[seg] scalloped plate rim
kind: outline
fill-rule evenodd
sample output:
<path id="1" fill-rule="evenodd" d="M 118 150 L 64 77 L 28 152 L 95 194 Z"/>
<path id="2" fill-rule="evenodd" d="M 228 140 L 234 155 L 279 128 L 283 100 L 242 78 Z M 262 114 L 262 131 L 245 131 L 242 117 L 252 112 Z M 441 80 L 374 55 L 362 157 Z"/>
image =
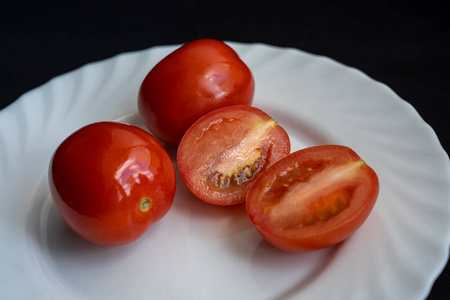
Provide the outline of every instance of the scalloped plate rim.
<path id="1" fill-rule="evenodd" d="M 252 43 L 252 44 L 236 42 L 227 42 L 230 46 L 234 46 L 242 48 L 265 48 L 277 51 L 290 51 L 304 55 L 314 57 L 313 59 L 324 60 L 328 63 L 336 64 L 343 68 L 347 68 L 359 73 L 359 76 L 364 76 L 392 94 L 401 101 L 401 105 L 416 117 L 421 126 L 426 125 L 427 134 L 434 141 L 433 148 L 437 148 L 437 152 L 441 153 L 442 159 L 448 159 L 448 155 L 442 147 L 437 136 L 431 126 L 425 122 L 413 106 L 396 95 L 394 91 L 386 85 L 380 82 L 374 80 L 361 71 L 357 69 L 347 66 L 328 57 L 309 53 L 293 48 L 275 46 L 259 43 Z M 17 110 L 20 110 L 22 106 L 30 105 L 29 103 L 32 99 L 33 93 L 36 92 L 46 86 L 51 85 L 55 82 L 61 80 L 65 77 L 69 77 L 91 66 L 97 67 L 107 62 L 115 61 L 120 57 L 130 57 L 141 54 L 146 56 L 149 52 L 157 50 L 166 50 L 178 47 L 180 45 L 162 45 L 140 50 L 122 53 L 99 61 L 89 63 L 71 71 L 55 77 L 38 87 L 27 92 L 22 95 L 15 101 L 0 111 L 0 119 L 5 119 L 7 114 L 15 114 Z M 448 258 L 450 239 L 450 233 L 442 242 L 442 246 L 447 248 L 443 249 L 447 255 L 442 258 L 440 263 L 436 263 L 434 272 L 428 272 L 433 274 L 428 275 L 429 289 L 423 292 L 424 296 L 428 294 L 432 284 L 443 269 Z M 447 168 L 447 182 L 449 177 L 449 168 Z M 440 268 L 436 269 L 439 264 Z"/>

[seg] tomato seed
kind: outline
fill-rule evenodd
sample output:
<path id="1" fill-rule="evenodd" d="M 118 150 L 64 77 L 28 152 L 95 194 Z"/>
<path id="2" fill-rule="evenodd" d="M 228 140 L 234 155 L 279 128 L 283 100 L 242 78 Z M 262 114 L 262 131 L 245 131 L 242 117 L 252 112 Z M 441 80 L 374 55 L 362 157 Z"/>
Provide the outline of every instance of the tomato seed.
<path id="1" fill-rule="evenodd" d="M 254 161 L 251 165 L 247 165 L 238 171 L 233 174 L 228 175 L 220 171 L 216 171 L 208 177 L 208 182 L 214 186 L 222 189 L 234 187 L 237 187 L 250 180 L 263 168 L 267 155 L 268 150 L 266 146 L 264 149 L 261 149 L 261 154 L 256 161 Z"/>

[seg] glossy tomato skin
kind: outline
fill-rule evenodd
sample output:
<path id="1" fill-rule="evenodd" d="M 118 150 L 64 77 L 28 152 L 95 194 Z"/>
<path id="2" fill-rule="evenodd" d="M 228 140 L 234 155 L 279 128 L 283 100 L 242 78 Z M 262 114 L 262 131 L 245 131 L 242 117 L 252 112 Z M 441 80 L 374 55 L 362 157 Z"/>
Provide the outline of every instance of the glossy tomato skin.
<path id="1" fill-rule="evenodd" d="M 374 207 L 379 191 L 379 182 L 376 174 L 354 151 L 347 147 L 336 145 L 324 145 L 304 149 L 290 154 L 273 165 L 262 174 L 255 182 L 247 195 L 246 204 L 248 214 L 255 227 L 262 237 L 277 248 L 291 252 L 303 252 L 317 250 L 331 246 L 343 241 L 353 234 L 365 221 Z"/>
<path id="2" fill-rule="evenodd" d="M 238 204 L 244 202 L 248 190 L 255 179 L 269 166 L 286 155 L 290 152 L 290 140 L 285 130 L 266 113 L 255 107 L 244 105 L 237 105 L 220 108 L 205 115 L 195 122 L 185 134 L 178 148 L 177 155 L 178 168 L 183 179 L 190 191 L 197 197 L 207 203 L 224 206 Z"/>
<path id="3" fill-rule="evenodd" d="M 79 236 L 95 244 L 109 246 L 127 244 L 137 239 L 147 230 L 149 226 L 163 217 L 168 211 L 172 204 L 176 186 L 174 166 L 165 149 L 153 136 L 138 127 L 114 122 L 101 122 L 85 126 L 71 135 L 56 149 L 49 166 L 49 184 L 54 204 L 65 221 Z"/>
<path id="4" fill-rule="evenodd" d="M 185 132 L 195 121 L 208 112 L 221 107 L 240 104 L 251 105 L 253 99 L 255 84 L 253 76 L 250 70 L 231 47 L 220 41 L 209 39 L 200 39 L 185 44 L 161 60 L 148 74 L 141 84 L 138 97 L 138 107 L 141 118 L 148 129 L 160 140 L 171 145 L 178 145 Z"/>

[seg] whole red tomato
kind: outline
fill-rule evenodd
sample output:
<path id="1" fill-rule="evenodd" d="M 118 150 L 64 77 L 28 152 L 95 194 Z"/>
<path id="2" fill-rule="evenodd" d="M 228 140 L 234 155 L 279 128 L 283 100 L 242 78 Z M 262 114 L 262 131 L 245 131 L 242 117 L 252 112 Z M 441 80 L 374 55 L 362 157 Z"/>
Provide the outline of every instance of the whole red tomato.
<path id="1" fill-rule="evenodd" d="M 49 182 L 54 204 L 67 224 L 79 235 L 92 243 L 109 246 L 130 243 L 142 235 L 150 225 L 162 218 L 168 211 L 172 204 L 176 186 L 174 166 L 166 151 L 156 139 L 144 130 L 134 126 L 112 122 L 101 122 L 86 126 L 71 135 L 58 147 L 53 156 L 49 168 Z"/>
<path id="2" fill-rule="evenodd" d="M 379 182 L 376 174 L 354 151 L 347 147 L 336 145 L 324 145 L 302 149 L 288 155 L 275 163 L 258 177 L 248 192 L 246 200 L 247 212 L 256 229 L 269 243 L 283 250 L 294 252 L 312 251 L 334 245 L 346 239 L 356 231 L 364 222 L 374 207 L 379 191 Z"/>
<path id="3" fill-rule="evenodd" d="M 201 39 L 185 44 L 160 61 L 148 74 L 140 87 L 138 99 L 138 107 L 140 115 L 144 123 L 153 134 L 162 141 L 171 145 L 177 145 L 189 127 L 198 119 L 205 114 L 215 109 L 226 106 L 239 104 L 252 105 L 255 85 L 253 75 L 249 69 L 232 48 L 220 41 L 209 39 Z"/>

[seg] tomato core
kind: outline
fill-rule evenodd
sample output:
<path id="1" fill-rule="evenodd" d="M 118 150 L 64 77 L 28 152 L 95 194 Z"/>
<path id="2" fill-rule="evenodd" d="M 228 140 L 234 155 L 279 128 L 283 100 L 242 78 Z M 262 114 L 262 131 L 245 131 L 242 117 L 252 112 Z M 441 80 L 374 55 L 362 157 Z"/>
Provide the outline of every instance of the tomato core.
<path id="1" fill-rule="evenodd" d="M 217 165 L 208 177 L 208 184 L 215 188 L 225 189 L 237 187 L 253 178 L 264 166 L 272 145 L 268 144 L 264 144 L 265 137 L 267 137 L 269 132 L 277 123 L 272 120 L 265 122 L 256 122 L 252 125 L 251 130 L 247 132 L 240 143 L 227 147 L 220 156 L 224 158 Z M 234 132 L 239 132 L 239 126 L 242 120 L 236 119 L 231 119 L 225 120 L 221 119 L 222 122 L 237 122 L 233 124 L 228 124 L 231 134 Z"/>
<path id="2" fill-rule="evenodd" d="M 348 185 L 349 179 L 357 173 L 359 168 L 365 163 L 362 160 L 351 162 L 341 166 L 331 166 L 325 161 L 313 161 L 307 162 L 288 170 L 284 173 L 278 174 L 274 183 L 267 186 L 268 189 L 261 201 L 261 205 L 264 205 L 264 214 L 274 215 L 273 219 L 282 229 L 296 228 L 313 225 L 321 221 L 325 221 L 340 213 L 347 207 L 352 195 L 354 187 Z"/>

